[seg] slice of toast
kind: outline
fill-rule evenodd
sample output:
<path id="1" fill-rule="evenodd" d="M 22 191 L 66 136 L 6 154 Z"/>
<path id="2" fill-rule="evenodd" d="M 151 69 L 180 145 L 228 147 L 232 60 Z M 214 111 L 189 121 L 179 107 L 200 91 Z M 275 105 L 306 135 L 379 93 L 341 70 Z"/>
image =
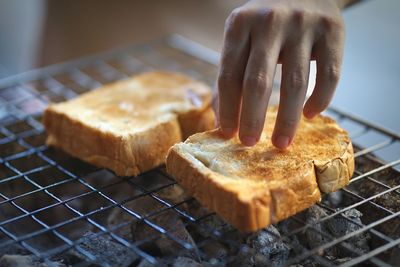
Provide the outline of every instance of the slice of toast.
<path id="1" fill-rule="evenodd" d="M 165 157 L 169 148 L 174 144 L 183 140 L 193 133 L 212 129 L 214 125 L 214 116 L 211 107 L 211 90 L 205 85 L 180 74 L 156 71 L 135 76 L 129 79 L 106 85 L 99 89 L 86 93 L 75 99 L 61 103 L 50 105 L 45 111 L 43 120 L 45 128 L 48 134 L 47 144 L 58 147 L 74 156 L 99 167 L 103 167 L 113 170 L 117 175 L 124 176 L 137 175 L 164 163 Z"/>
<path id="2" fill-rule="evenodd" d="M 277 107 L 268 109 L 265 127 L 259 143 L 251 148 L 241 145 L 237 137 L 226 141 L 217 130 L 192 135 L 185 142 L 174 145 L 169 151 L 166 162 L 167 172 L 171 175 L 198 200 L 204 205 L 221 216 L 240 230 L 245 232 L 254 231 L 286 218 L 313 205 L 320 200 L 321 192 L 332 192 L 348 184 L 354 170 L 354 158 L 352 145 L 347 133 L 337 125 L 335 121 L 327 117 L 320 115 L 311 120 L 302 117 L 298 131 L 292 145 L 285 151 L 275 149 L 270 140 L 277 112 Z"/>

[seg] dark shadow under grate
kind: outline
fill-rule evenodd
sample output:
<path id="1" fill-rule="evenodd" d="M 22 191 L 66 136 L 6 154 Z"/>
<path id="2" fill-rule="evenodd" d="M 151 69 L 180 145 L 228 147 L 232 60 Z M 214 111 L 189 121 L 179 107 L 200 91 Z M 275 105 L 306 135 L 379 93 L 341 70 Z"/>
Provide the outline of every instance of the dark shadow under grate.
<path id="1" fill-rule="evenodd" d="M 327 112 L 349 131 L 356 148 L 356 172 L 350 184 L 337 192 L 323 196 L 322 202 L 278 224 L 251 235 L 242 234 L 203 207 L 183 191 L 162 167 L 136 177 L 121 178 L 104 169 L 99 169 L 75 159 L 60 151 L 44 146 L 45 136 L 41 122 L 41 112 L 48 103 L 63 101 L 107 83 L 155 68 L 183 72 L 212 86 L 216 76 L 217 67 L 207 61 L 207 51 L 184 39 L 175 37 L 106 53 L 64 64 L 56 65 L 0 80 L 0 261 L 39 262 L 46 264 L 125 266 L 147 266 L 151 264 L 181 266 L 254 266 L 299 264 L 298 266 L 351 266 L 359 264 L 366 266 L 389 266 L 399 264 L 400 244 L 400 136 L 361 119 L 331 107 Z"/>

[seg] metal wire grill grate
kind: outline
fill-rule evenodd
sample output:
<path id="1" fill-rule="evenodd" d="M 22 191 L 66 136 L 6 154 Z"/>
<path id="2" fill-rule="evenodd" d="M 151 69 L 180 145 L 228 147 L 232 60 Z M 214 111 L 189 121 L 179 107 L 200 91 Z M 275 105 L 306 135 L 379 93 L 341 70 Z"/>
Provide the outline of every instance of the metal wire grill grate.
<path id="1" fill-rule="evenodd" d="M 104 259 L 105 251 L 112 246 L 131 260 L 129 264 L 144 266 L 144 262 L 156 264 L 166 264 L 183 255 L 209 266 L 243 265 L 237 258 L 251 258 L 253 263 L 263 256 L 262 263 L 274 265 L 278 263 L 275 255 L 262 253 L 249 241 L 249 237 L 239 233 L 201 206 L 192 198 L 185 195 L 173 179 L 167 175 L 162 167 L 137 177 L 121 178 L 106 170 L 93 167 L 45 145 L 45 136 L 41 122 L 41 113 L 48 103 L 67 100 L 103 84 L 154 68 L 183 72 L 212 86 L 216 76 L 216 67 L 212 56 L 190 41 L 175 36 L 145 45 L 139 45 L 68 63 L 37 70 L 13 77 L 0 80 L 0 254 L 31 254 L 38 260 L 50 265 L 59 262 L 69 265 L 88 265 L 93 262 L 102 265 L 114 265 Z M 336 193 L 324 196 L 322 202 L 316 205 L 320 215 L 310 221 L 310 211 L 305 211 L 288 219 L 277 226 L 279 233 L 269 228 L 264 231 L 276 242 L 288 247 L 284 261 L 278 262 L 285 265 L 298 264 L 302 266 L 351 266 L 359 264 L 378 266 L 399 265 L 398 257 L 400 246 L 400 136 L 332 107 L 327 113 L 336 119 L 349 132 L 356 147 L 356 171 L 350 185 Z M 368 242 L 368 250 L 358 248 L 361 236 Z M 355 208 L 362 213 L 361 219 L 351 215 Z M 348 225 L 345 231 L 338 231 L 340 223 Z M 332 251 L 340 251 L 342 256 L 333 257 Z M 90 243 L 99 243 L 98 252 Z M 328 227 L 339 222 L 334 229 Z M 311 239 L 320 241 L 312 244 Z"/>

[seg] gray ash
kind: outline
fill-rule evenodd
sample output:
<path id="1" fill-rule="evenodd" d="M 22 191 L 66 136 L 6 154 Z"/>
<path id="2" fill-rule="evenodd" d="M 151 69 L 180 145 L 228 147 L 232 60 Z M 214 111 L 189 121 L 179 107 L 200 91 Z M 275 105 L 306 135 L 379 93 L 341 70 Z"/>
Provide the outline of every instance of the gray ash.
<path id="1" fill-rule="evenodd" d="M 172 264 L 172 267 L 203 267 L 204 265 L 200 263 L 199 263 L 194 260 L 190 258 L 184 257 L 179 257 L 175 259 Z"/>
<path id="2" fill-rule="evenodd" d="M 202 260 L 207 261 L 212 265 L 216 265 L 223 264 L 225 261 L 230 255 L 230 247 L 220 242 L 213 240 L 207 242 L 200 248 L 202 252 Z"/>
<path id="3" fill-rule="evenodd" d="M 317 205 L 315 205 L 307 210 L 307 223 L 312 226 L 308 228 L 306 232 L 307 241 L 311 249 L 312 248 L 317 248 L 337 238 L 347 235 L 360 229 L 364 226 L 361 220 L 362 214 L 361 212 L 355 209 L 347 210 L 329 219 L 320 222 L 321 219 L 327 216 L 327 214 L 325 210 Z M 368 241 L 370 238 L 369 234 L 364 232 L 348 238 L 344 242 L 349 245 L 350 245 L 351 249 L 345 249 L 340 246 L 334 246 L 329 248 L 324 251 L 318 251 L 322 255 L 326 254 L 328 257 L 337 259 L 345 257 L 354 257 L 369 252 L 370 248 L 369 249 Z"/>
<path id="4" fill-rule="evenodd" d="M 135 242 L 146 241 L 140 245 L 142 249 L 150 254 L 160 256 L 167 256 L 176 255 L 185 256 L 196 260 L 200 259 L 197 249 L 197 247 L 190 234 L 186 229 L 183 223 L 175 211 L 168 210 L 160 216 L 157 216 L 151 219 L 151 222 L 163 228 L 168 231 L 171 237 L 164 235 L 160 236 L 159 232 L 144 222 L 140 221 L 132 224 L 131 229 L 132 240 Z M 172 237 L 181 242 L 191 245 L 192 249 L 191 250 L 185 249 L 171 238 Z"/>
<path id="5" fill-rule="evenodd" d="M 66 265 L 60 262 L 57 262 L 49 261 L 45 263 L 36 257 L 32 255 L 23 255 L 17 254 L 13 255 L 5 254 L 0 258 L 0 267 L 28 267 L 26 266 L 35 267 L 65 267 Z"/>
<path id="6" fill-rule="evenodd" d="M 275 266 L 283 266 L 289 257 L 290 249 L 289 245 L 282 241 L 282 239 L 278 229 L 272 225 L 267 228 L 259 231 L 248 236 L 246 241 L 247 247 L 242 248 L 233 263 L 234 266 L 264 266 L 268 265 Z"/>
<path id="7" fill-rule="evenodd" d="M 111 237 L 103 235 L 97 235 L 91 232 L 87 232 L 78 242 L 80 243 L 77 246 L 87 254 L 88 254 L 95 258 L 95 260 L 90 262 L 92 266 L 102 266 L 106 265 L 111 266 L 127 267 L 138 261 L 139 258 L 137 254 L 130 249 L 117 242 L 112 240 Z M 79 252 L 75 249 L 71 249 L 64 254 L 62 258 L 69 265 L 71 265 L 87 261 L 86 256 Z"/>
<path id="8" fill-rule="evenodd" d="M 200 236 L 203 238 L 209 238 L 213 237 L 216 233 L 220 234 L 222 233 L 235 232 L 235 228 L 230 224 L 226 222 L 217 215 L 213 214 L 211 215 L 201 219 L 197 223 L 190 227 L 192 233 Z M 205 210 L 206 209 L 202 207 L 199 209 L 201 209 Z M 207 213 L 206 211 L 203 213 Z"/>

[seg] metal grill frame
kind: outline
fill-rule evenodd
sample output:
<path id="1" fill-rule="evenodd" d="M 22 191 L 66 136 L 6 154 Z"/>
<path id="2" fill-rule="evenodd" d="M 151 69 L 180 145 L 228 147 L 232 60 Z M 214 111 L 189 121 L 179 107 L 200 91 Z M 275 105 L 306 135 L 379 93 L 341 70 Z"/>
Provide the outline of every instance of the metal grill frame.
<path id="1" fill-rule="evenodd" d="M 139 245 L 145 241 L 132 242 L 117 235 L 114 231 L 131 223 L 127 222 L 112 228 L 100 224 L 90 217 L 112 208 L 119 207 L 135 219 L 141 221 L 159 233 L 171 239 L 180 245 L 182 249 L 193 250 L 191 245 L 175 237 L 167 230 L 151 221 L 151 217 L 171 209 L 185 219 L 185 226 L 196 223 L 214 214 L 210 213 L 196 219 L 181 209 L 180 205 L 195 200 L 191 198 L 179 203 L 170 203 L 157 196 L 157 192 L 176 183 L 172 178 L 167 175 L 162 167 L 138 177 L 120 178 L 117 182 L 100 187 L 96 187 L 87 182 L 82 176 L 73 172 L 45 154 L 50 149 L 46 145 L 34 146 L 26 142 L 26 138 L 43 134 L 44 130 L 37 117 L 41 112 L 30 112 L 23 109 L 19 104 L 34 99 L 48 104 L 45 94 L 48 93 L 68 99 L 77 95 L 69 86 L 56 78 L 57 75 L 68 73 L 77 84 L 90 83 L 90 87 L 97 87 L 103 84 L 98 78 L 111 77 L 110 81 L 125 78 L 132 74 L 153 68 L 170 70 L 183 72 L 195 78 L 206 82 L 213 86 L 219 54 L 179 35 L 172 36 L 143 45 L 135 45 L 61 64 L 54 65 L 3 79 L 0 79 L 0 105 L 8 118 L 0 118 L 0 147 L 16 141 L 23 151 L 2 157 L 0 150 L 0 163 L 15 174 L 0 180 L 0 212 L 2 205 L 10 204 L 22 214 L 0 222 L 0 233 L 8 237 L 8 241 L 0 243 L 1 248 L 17 243 L 34 255 L 48 263 L 53 256 L 73 248 L 86 257 L 89 262 L 97 260 L 92 254 L 79 246 L 81 240 L 72 240 L 60 233 L 59 229 L 80 220 L 92 225 L 97 231 L 94 235 L 107 235 L 120 244 L 130 249 L 149 262 L 156 264 L 158 259 L 140 249 Z M 342 264 L 344 266 L 351 266 L 366 262 L 379 266 L 389 266 L 389 264 L 376 256 L 384 251 L 400 245 L 400 238 L 393 238 L 373 228 L 383 223 L 400 217 L 400 211 L 394 212 L 376 203 L 374 199 L 389 193 L 400 194 L 400 185 L 390 186 L 370 176 L 399 165 L 400 151 L 397 159 L 385 163 L 371 154 L 400 141 L 400 135 L 336 108 L 330 106 L 328 113 L 335 116 L 338 121 L 346 120 L 362 125 L 361 130 L 351 136 L 355 138 L 366 134 L 370 131 L 374 131 L 386 137 L 385 141 L 363 148 L 355 153 L 355 157 L 367 157 L 381 166 L 364 173 L 356 172 L 351 183 L 364 179 L 383 187 L 384 191 L 366 198 L 347 188 L 341 190 L 360 200 L 338 211 L 321 203 L 319 205 L 327 211 L 329 215 L 321 219 L 321 222 L 339 215 L 357 225 L 353 220 L 342 215 L 344 211 L 369 203 L 386 214 L 383 218 L 366 225 L 362 225 L 360 229 L 336 239 L 328 234 L 318 232 L 331 240 L 322 246 L 312 249 L 304 248 L 305 252 L 289 260 L 288 265 L 296 263 L 309 257 L 324 266 L 337 266 L 322 256 L 318 255 L 318 251 L 338 245 L 347 250 L 353 251 L 353 247 L 344 241 L 362 232 L 367 232 L 382 239 L 385 244 Z M 48 225 L 38 218 L 36 214 L 62 204 L 76 216 L 54 225 Z M 148 196 L 161 204 L 164 208 L 143 216 L 125 207 L 124 204 L 142 196 Z M 109 205 L 84 213 L 71 206 L 69 202 L 94 194 L 108 200 Z M 33 211 L 26 210 L 17 203 L 18 200 L 42 191 L 55 203 Z M 27 240 L 49 232 L 63 241 L 63 245 L 46 251 L 42 251 L 29 244 Z M 43 186 L 30 179 L 30 175 L 44 171 L 50 168 L 56 168 L 69 178 Z M 121 201 L 113 199 L 102 191 L 118 184 L 126 184 L 139 190 L 141 194 Z M 40 225 L 42 229 L 18 237 L 11 231 L 7 230 L 5 226 L 28 217 Z M 9 198 L 2 192 L 1 185 L 17 179 L 22 179 L 36 189 Z M 67 199 L 61 199 L 49 191 L 58 186 L 62 186 L 73 181 L 77 182 L 88 190 Z M 162 175 L 168 183 L 158 188 L 149 190 L 133 180 L 155 174 Z M 45 164 L 25 171 L 13 166 L 10 162 L 32 155 L 39 157 Z M 108 60 L 123 60 L 132 65 L 132 73 L 124 73 L 108 64 Z M 17 99 L 6 100 L 1 93 L 11 88 L 19 88 L 26 94 Z M 286 238 L 309 229 L 318 230 L 295 216 L 291 218 L 304 226 L 280 238 Z M 241 249 L 242 245 L 226 238 L 224 234 L 215 229 L 208 229 L 215 239 L 224 238 L 224 242 L 229 242 Z M 8 127 L 20 122 L 28 125 L 30 129 L 15 134 Z M 100 76 L 95 77 L 81 70 L 87 67 L 94 67 L 102 70 Z M 35 87 L 32 82 L 46 80 L 46 88 L 43 93 Z M 154 236 L 144 241 L 154 240 L 159 236 Z M 165 53 L 164 48 L 177 54 Z"/>

